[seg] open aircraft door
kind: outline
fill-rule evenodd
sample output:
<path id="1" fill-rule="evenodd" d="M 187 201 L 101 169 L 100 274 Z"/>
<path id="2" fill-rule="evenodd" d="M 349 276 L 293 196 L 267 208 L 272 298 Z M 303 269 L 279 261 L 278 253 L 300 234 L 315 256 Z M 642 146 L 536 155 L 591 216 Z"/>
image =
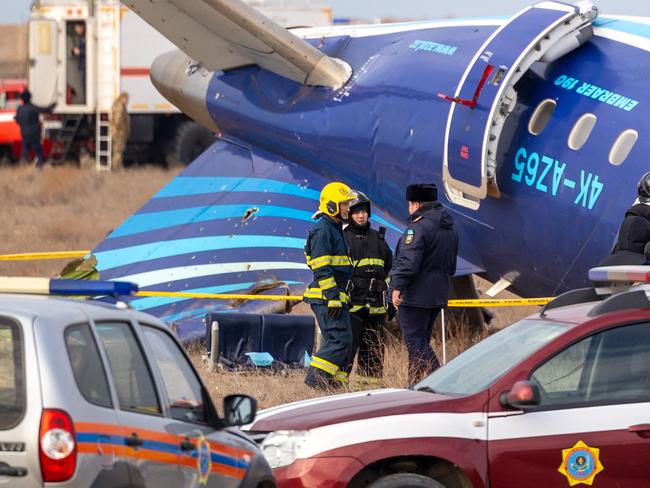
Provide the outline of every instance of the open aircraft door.
<path id="1" fill-rule="evenodd" d="M 45 106 L 58 101 L 57 93 L 59 52 L 58 47 L 58 34 L 56 22 L 52 20 L 33 19 L 29 23 L 29 88 L 32 93 L 33 103 Z"/>
<path id="2" fill-rule="evenodd" d="M 517 95 L 514 86 L 535 61 L 550 62 L 577 48 L 594 36 L 591 23 L 597 17 L 598 9 L 589 2 L 581 2 L 575 5 L 551 1 L 546 1 L 524 9 L 498 28 L 478 50 L 459 81 L 456 92 L 453 97 L 443 94 L 437 96 L 451 102 L 446 128 L 443 162 L 443 180 L 447 197 L 451 202 L 473 209 L 479 209 L 480 201 L 488 195 L 488 184 L 493 185 L 497 193 L 495 177 L 497 147 L 505 120 L 516 104 Z"/>

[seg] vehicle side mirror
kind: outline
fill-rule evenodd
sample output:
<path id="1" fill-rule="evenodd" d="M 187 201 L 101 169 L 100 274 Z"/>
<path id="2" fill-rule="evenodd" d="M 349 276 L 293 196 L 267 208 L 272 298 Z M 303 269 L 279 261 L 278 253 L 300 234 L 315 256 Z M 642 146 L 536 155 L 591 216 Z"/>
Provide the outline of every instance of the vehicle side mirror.
<path id="1" fill-rule="evenodd" d="M 502 406 L 518 409 L 524 409 L 528 407 L 536 406 L 540 404 L 540 393 L 538 387 L 527 380 L 522 380 L 515 383 L 510 391 L 503 392 L 500 397 L 500 402 Z"/>
<path id="2" fill-rule="evenodd" d="M 253 422 L 256 414 L 257 404 L 256 400 L 248 395 L 235 394 L 226 396 L 223 401 L 224 415 L 224 421 L 227 426 L 240 426 Z"/>

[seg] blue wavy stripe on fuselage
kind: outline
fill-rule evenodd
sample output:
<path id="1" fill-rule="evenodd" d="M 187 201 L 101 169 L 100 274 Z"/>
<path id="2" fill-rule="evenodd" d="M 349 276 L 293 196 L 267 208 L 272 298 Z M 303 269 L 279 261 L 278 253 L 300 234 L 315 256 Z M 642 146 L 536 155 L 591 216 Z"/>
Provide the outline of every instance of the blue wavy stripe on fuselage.
<path id="1" fill-rule="evenodd" d="M 235 223 L 241 223 L 241 219 L 255 204 L 226 205 L 213 205 L 205 207 L 177 209 L 168 211 L 133 215 L 113 233 L 110 237 L 120 237 L 152 231 L 195 222 L 205 222 L 213 220 L 235 219 Z M 303 211 L 281 206 L 267 205 L 260 205 L 257 212 L 250 214 L 258 219 L 266 217 L 272 217 L 312 222 L 313 211 Z"/>
<path id="2" fill-rule="evenodd" d="M 298 220 L 276 217 L 253 217 L 244 223 L 239 219 L 222 219 L 184 223 L 173 226 L 141 233 L 108 239 L 99 246 L 96 251 L 100 252 L 172 240 L 187 239 L 199 237 L 206 237 L 258 235 L 295 237 L 299 238 L 307 235 L 312 223 Z"/>
<path id="3" fill-rule="evenodd" d="M 211 209 L 204 212 L 197 211 L 198 218 L 185 219 L 190 213 L 189 209 L 185 212 L 181 210 L 156 214 L 139 214 L 132 217 L 96 248 L 97 253 L 121 248 L 166 241 L 171 238 L 175 240 L 210 235 L 243 235 L 250 234 L 271 235 L 283 233 L 290 237 L 306 236 L 314 222 L 311 218 L 312 212 L 302 212 L 280 207 L 256 207 L 260 210 L 254 213 L 246 222 L 242 222 L 239 212 L 247 210 L 250 206 L 230 206 L 224 213 L 220 207 L 219 215 L 215 216 Z M 398 228 L 377 215 L 373 215 L 372 220 L 389 228 L 391 232 L 401 232 Z M 136 229 L 137 224 L 150 229 Z"/>
<path id="4" fill-rule="evenodd" d="M 650 25 L 638 22 L 627 20 L 610 18 L 608 17 L 599 17 L 593 22 L 593 26 L 614 30 L 650 39 Z"/>
<path id="5" fill-rule="evenodd" d="M 311 272 L 305 264 L 305 269 L 279 268 L 266 271 L 261 270 L 236 272 L 219 274 L 213 274 L 182 279 L 178 280 L 174 280 L 173 276 L 165 276 L 165 270 L 160 270 L 160 282 L 140 286 L 140 290 L 149 291 L 161 291 L 170 292 L 179 291 L 184 292 L 190 289 L 202 289 L 212 286 L 221 286 L 230 285 L 240 282 L 253 282 L 258 283 L 263 280 L 302 282 L 311 277 Z M 137 281 L 125 276 L 125 280 Z M 164 283 L 164 290 L 160 285 Z"/>
<path id="6" fill-rule="evenodd" d="M 178 176 L 156 194 L 154 198 L 181 196 L 210 193 L 231 192 L 265 192 L 286 194 L 319 201 L 319 191 L 294 184 L 271 179 L 250 177 L 198 177 Z"/>
<path id="7" fill-rule="evenodd" d="M 178 255 L 178 256 L 161 258 L 148 261 L 138 262 L 105 270 L 101 267 L 101 263 L 98 263 L 102 279 L 117 279 L 124 276 L 166 269 L 195 265 L 249 261 L 254 262 L 284 261 L 298 263 L 305 263 L 304 250 L 295 248 L 278 250 L 278 248 L 252 248 L 250 249 L 223 249 L 206 251 L 199 253 Z"/>
<path id="8" fill-rule="evenodd" d="M 285 248 L 304 249 L 305 238 L 284 237 L 261 235 L 236 235 L 234 236 L 222 236 L 202 237 L 165 241 L 95 253 L 98 263 L 98 269 L 101 271 L 138 262 L 218 249 L 267 248 Z"/>
<path id="9" fill-rule="evenodd" d="M 298 210 L 302 210 L 314 212 L 317 210 L 318 203 L 312 200 L 285 194 L 266 192 L 234 192 L 222 193 L 212 193 L 171 197 L 153 198 L 146 203 L 136 214 L 158 212 L 186 208 L 249 203 L 254 205 L 263 204 L 275 205 L 277 204 Z"/>

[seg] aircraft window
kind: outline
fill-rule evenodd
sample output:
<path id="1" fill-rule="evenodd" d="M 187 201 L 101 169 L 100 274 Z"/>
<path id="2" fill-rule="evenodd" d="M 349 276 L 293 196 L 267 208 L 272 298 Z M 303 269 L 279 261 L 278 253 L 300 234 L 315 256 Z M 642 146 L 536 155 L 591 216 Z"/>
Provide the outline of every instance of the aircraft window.
<path id="1" fill-rule="evenodd" d="M 531 117 L 528 126 L 529 132 L 534 135 L 538 135 L 542 133 L 546 127 L 555 109 L 556 105 L 555 100 L 549 99 L 544 99 L 537 107 Z"/>
<path id="2" fill-rule="evenodd" d="M 574 150 L 579 150 L 586 143 L 596 123 L 597 118 L 594 114 L 588 113 L 580 117 L 573 127 L 569 135 L 568 142 L 569 147 Z"/>
<path id="3" fill-rule="evenodd" d="M 638 138 L 638 131 L 631 129 L 626 129 L 618 136 L 611 149 L 609 155 L 609 162 L 612 164 L 617 166 L 622 164 L 628 156 L 635 144 Z"/>

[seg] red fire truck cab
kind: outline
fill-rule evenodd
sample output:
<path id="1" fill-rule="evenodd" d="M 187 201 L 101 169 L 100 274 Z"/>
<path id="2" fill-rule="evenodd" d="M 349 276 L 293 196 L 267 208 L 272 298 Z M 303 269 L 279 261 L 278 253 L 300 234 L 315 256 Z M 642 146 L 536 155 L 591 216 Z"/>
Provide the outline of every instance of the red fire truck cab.
<path id="1" fill-rule="evenodd" d="M 16 80 L 0 80 L 0 158 L 8 158 L 13 161 L 17 160 L 20 156 L 21 146 L 21 137 L 19 127 L 14 118 L 18 107 L 20 104 L 20 94 L 26 86 L 26 80 L 14 79 Z"/>

